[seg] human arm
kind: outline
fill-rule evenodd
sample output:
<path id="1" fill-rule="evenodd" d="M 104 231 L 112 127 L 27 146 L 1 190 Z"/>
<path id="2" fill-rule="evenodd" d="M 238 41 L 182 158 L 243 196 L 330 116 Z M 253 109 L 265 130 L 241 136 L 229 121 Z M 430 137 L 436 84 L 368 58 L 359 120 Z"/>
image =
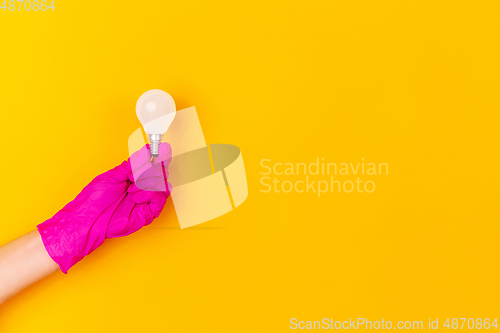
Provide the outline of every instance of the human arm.
<path id="1" fill-rule="evenodd" d="M 170 193 L 170 188 L 167 182 L 168 168 L 171 158 L 171 147 L 163 142 L 160 146 L 160 155 L 152 160 L 148 145 L 131 155 L 129 159 L 112 169 L 94 178 L 79 194 L 52 217 L 37 226 L 38 230 L 29 233 L 5 245 L 0 248 L 0 304 L 23 289 L 59 269 L 66 274 L 69 269 L 100 246 L 106 238 L 122 237 L 137 231 L 150 223 L 159 216 Z"/>
<path id="2" fill-rule="evenodd" d="M 30 285 L 57 271 L 59 267 L 51 258 L 48 254 L 44 246 L 38 231 L 34 230 L 0 247 L 0 304 Z"/>

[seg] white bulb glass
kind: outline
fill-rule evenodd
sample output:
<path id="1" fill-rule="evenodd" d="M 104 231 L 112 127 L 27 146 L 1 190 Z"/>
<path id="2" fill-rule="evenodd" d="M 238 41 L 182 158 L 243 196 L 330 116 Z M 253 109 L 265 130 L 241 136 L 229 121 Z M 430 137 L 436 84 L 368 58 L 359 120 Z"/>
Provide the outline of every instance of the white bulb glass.
<path id="1" fill-rule="evenodd" d="M 158 157 L 158 151 L 162 136 L 165 133 L 175 117 L 176 111 L 175 103 L 172 97 L 167 92 L 157 89 L 147 91 L 141 95 L 136 104 L 136 114 L 143 127 L 145 132 L 147 133 L 151 148 L 151 153 L 154 157 Z"/>

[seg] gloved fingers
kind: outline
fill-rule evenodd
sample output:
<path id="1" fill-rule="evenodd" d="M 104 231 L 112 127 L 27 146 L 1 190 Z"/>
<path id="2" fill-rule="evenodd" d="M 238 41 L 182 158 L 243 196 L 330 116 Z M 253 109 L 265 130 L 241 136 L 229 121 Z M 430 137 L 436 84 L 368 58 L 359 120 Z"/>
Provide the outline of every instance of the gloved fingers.
<path id="1" fill-rule="evenodd" d="M 143 172 L 143 168 L 148 168 L 151 163 L 151 157 L 150 148 L 148 144 L 146 144 L 139 150 L 135 152 L 129 157 L 128 162 L 129 160 L 131 170 L 134 175 L 134 176 L 139 175 Z"/>
<path id="2" fill-rule="evenodd" d="M 52 259 L 59 265 L 64 273 L 75 264 L 102 244 L 107 237 L 118 237 L 127 235 L 150 223 L 159 216 L 170 193 L 171 187 L 167 181 L 168 169 L 172 154 L 171 148 L 168 143 L 161 143 L 159 151 L 159 156 L 152 160 L 148 144 L 143 147 L 118 166 L 96 177 L 69 203 L 51 218 L 38 226 L 44 245 Z M 139 180 L 137 184 L 129 182 L 135 179 Z"/>
<path id="3" fill-rule="evenodd" d="M 171 160 L 172 152 L 170 144 L 164 142 L 160 144 L 159 151 L 159 156 L 151 159 L 151 153 L 150 155 L 149 145 L 146 145 L 138 151 L 131 155 L 129 159 L 132 172 L 129 176 L 129 179 L 134 182 L 150 177 L 163 176 L 165 179 L 168 175 L 168 166 Z"/>
<path id="4" fill-rule="evenodd" d="M 143 173 L 138 176 L 135 180 L 134 185 L 135 183 L 139 189 L 145 190 L 162 191 L 166 191 L 166 179 L 168 176 L 168 172 L 164 170 L 163 165 L 153 164 L 148 167 L 150 168 L 144 170 Z"/>
<path id="5" fill-rule="evenodd" d="M 154 193 L 148 205 L 155 218 L 156 218 L 160 215 L 165 204 L 167 199 L 168 195 L 165 195 L 161 192 L 152 192 Z"/>
<path id="6" fill-rule="evenodd" d="M 172 150 L 170 144 L 166 142 L 161 142 L 159 148 L 159 156 L 152 158 L 151 157 L 150 147 L 149 144 L 144 145 L 141 149 L 135 152 L 129 157 L 129 161 L 131 165 L 132 172 L 134 172 L 141 168 L 145 165 L 151 162 L 160 164 L 163 162 L 169 165 L 172 155 Z"/>
<path id="7" fill-rule="evenodd" d="M 161 191 L 165 192 L 167 189 L 166 180 L 168 176 L 168 167 L 171 160 L 171 146 L 167 143 L 161 143 L 159 151 L 159 156 L 146 163 L 141 165 L 136 169 L 134 165 L 132 168 L 134 170 L 130 176 L 130 180 L 134 182 L 140 189 L 150 191 Z"/>
<path id="8" fill-rule="evenodd" d="M 134 185 L 139 189 L 143 191 L 155 191 L 166 192 L 167 190 L 167 183 L 163 177 L 149 177 L 149 178 L 138 180 Z"/>
<path id="9" fill-rule="evenodd" d="M 131 184 L 128 189 L 128 193 L 132 196 L 133 201 L 137 203 L 146 203 L 150 201 L 152 197 L 156 196 L 159 192 L 163 196 L 168 197 L 170 190 L 168 184 L 162 183 L 161 184 L 159 180 L 158 183 L 151 187 L 147 188 L 141 188 L 135 184 Z"/>
<path id="10" fill-rule="evenodd" d="M 161 192 L 149 192 L 155 194 L 148 203 L 136 203 L 132 200 L 132 196 L 126 197 L 118 210 L 117 218 L 112 220 L 109 225 L 106 232 L 106 238 L 122 237 L 130 234 L 152 223 L 154 219 L 159 216 L 163 208 L 166 198 Z"/>
<path id="11" fill-rule="evenodd" d="M 170 163 L 172 156 L 172 151 L 171 146 L 170 144 L 166 142 L 162 142 L 160 145 L 159 150 L 159 156 L 154 158 L 153 159 L 154 162 L 161 164 L 161 162 L 165 162 L 164 163 L 167 167 Z"/>

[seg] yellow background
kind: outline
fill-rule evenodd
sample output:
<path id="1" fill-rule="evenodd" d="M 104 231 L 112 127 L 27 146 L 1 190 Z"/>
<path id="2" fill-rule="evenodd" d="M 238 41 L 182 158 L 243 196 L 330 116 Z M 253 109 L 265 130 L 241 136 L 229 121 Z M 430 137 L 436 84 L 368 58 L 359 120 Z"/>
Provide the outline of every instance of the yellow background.
<path id="1" fill-rule="evenodd" d="M 155 87 L 171 93 L 179 109 L 195 105 L 208 143 L 232 143 L 241 149 L 247 172 L 249 197 L 238 209 L 196 228 L 180 230 L 170 199 L 161 217 L 153 225 L 125 238 L 110 240 L 65 275 L 59 272 L 34 285 L 0 307 L 0 332 L 288 332 L 290 318 L 305 320 L 367 318 L 374 320 L 423 320 L 453 317 L 499 317 L 499 143 L 500 6 L 497 1 L 206 1 L 58 1 L 54 12 L 0 11 L 0 78 L 2 206 L 0 244 L 33 229 L 74 197 L 93 177 L 127 158 L 127 138 L 140 125 L 135 116 L 135 103 L 140 94 Z M 319 156 L 330 162 L 388 162 L 390 175 L 374 177 L 378 189 L 373 193 L 334 193 L 318 197 L 311 194 L 262 193 L 260 161 L 311 163 Z"/>

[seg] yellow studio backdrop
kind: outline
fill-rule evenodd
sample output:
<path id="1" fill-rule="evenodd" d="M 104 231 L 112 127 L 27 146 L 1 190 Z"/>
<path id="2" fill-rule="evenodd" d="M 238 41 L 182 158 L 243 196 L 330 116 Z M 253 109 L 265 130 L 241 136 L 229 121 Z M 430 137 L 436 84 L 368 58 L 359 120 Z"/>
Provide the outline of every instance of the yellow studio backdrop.
<path id="1" fill-rule="evenodd" d="M 207 143 L 229 143 L 242 149 L 248 183 L 248 198 L 237 209 L 204 224 L 181 230 L 170 199 L 156 222 L 131 236 L 111 240 L 64 275 L 60 271 L 21 293 L 0 307 L 0 332 L 289 332 L 291 318 L 306 320 L 365 318 L 372 320 L 422 320 L 426 329 L 429 318 L 442 322 L 448 318 L 495 318 L 500 316 L 499 256 L 499 171 L 500 5 L 497 1 L 189 1 L 55 1 L 55 11 L 0 10 L 0 77 L 2 214 L 0 224 L 1 245 L 31 230 L 62 208 L 96 175 L 117 165 L 128 156 L 127 137 L 140 126 L 135 114 L 135 101 L 145 90 L 157 88 L 171 93 L 179 110 L 195 105 Z M 362 177 L 375 183 L 374 192 L 285 193 L 268 190 L 266 177 L 305 181 L 305 175 L 261 175 L 277 164 L 276 172 L 283 172 L 286 164 L 317 162 L 387 164 L 389 173 Z M 352 174 L 335 178 L 356 181 Z M 327 177 L 309 176 L 316 181 Z"/>

